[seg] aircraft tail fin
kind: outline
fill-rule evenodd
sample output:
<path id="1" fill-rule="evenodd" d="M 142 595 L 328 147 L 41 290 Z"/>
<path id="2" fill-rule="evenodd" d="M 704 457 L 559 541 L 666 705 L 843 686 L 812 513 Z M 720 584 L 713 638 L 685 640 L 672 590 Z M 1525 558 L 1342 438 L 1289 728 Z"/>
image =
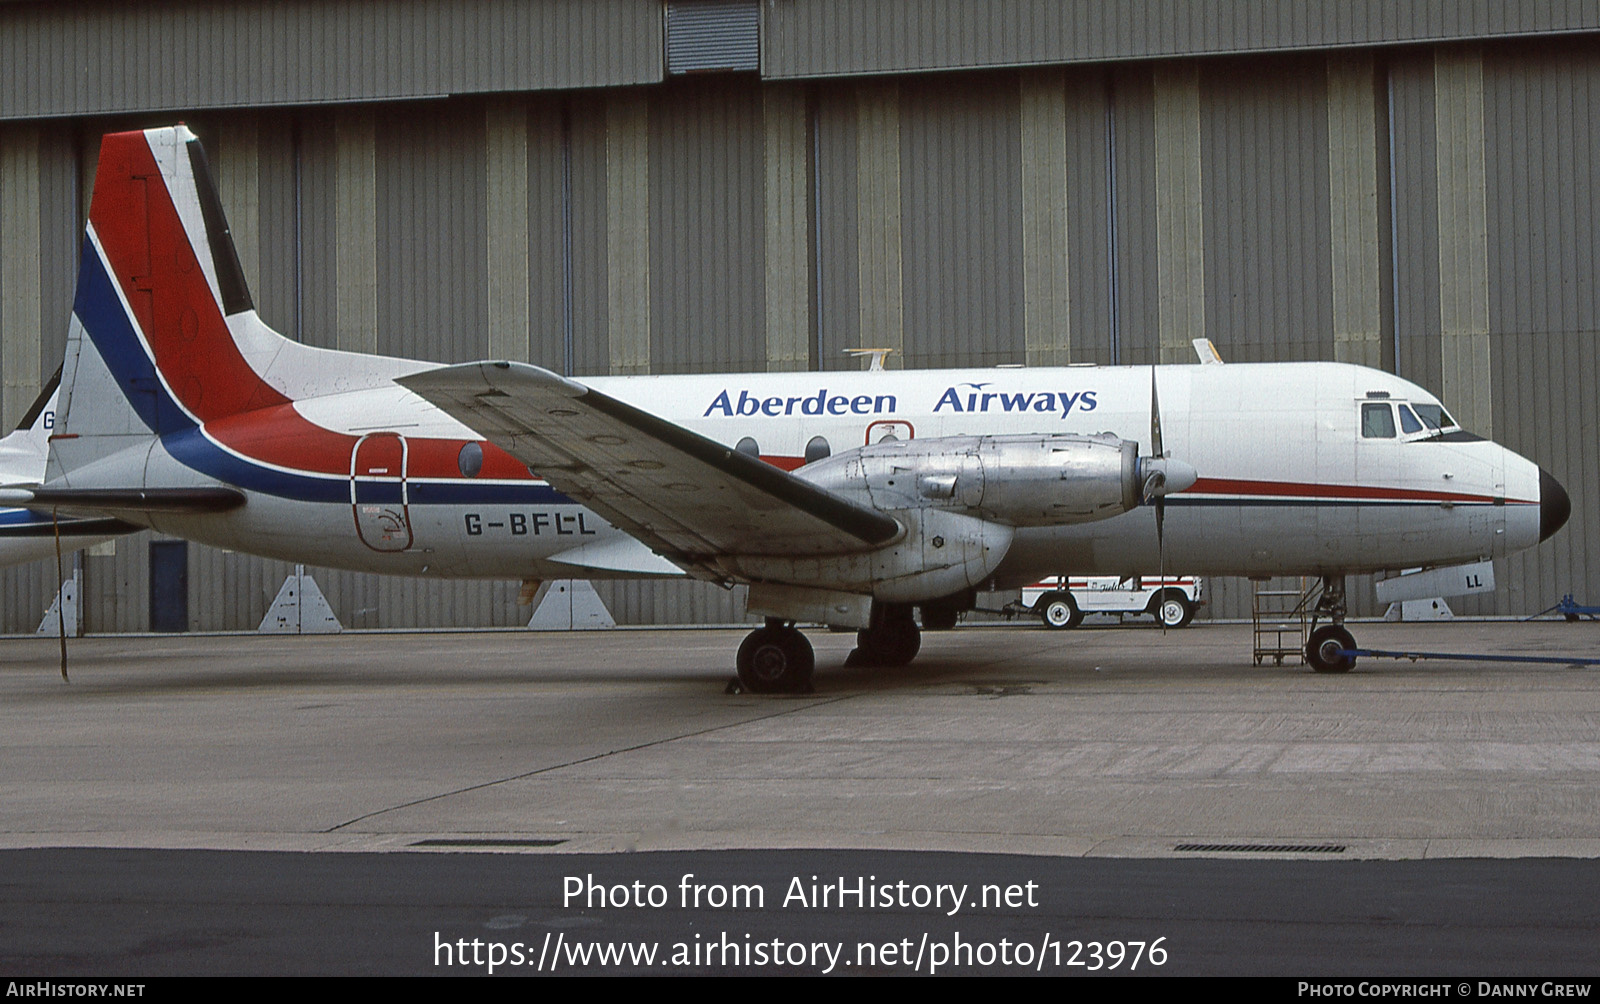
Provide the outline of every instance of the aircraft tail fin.
<path id="1" fill-rule="evenodd" d="M 58 369 L 22 418 L 14 432 L 0 439 L 0 484 L 36 483 L 44 477 L 50 437 L 55 425 L 56 399 L 62 372 Z"/>
<path id="2" fill-rule="evenodd" d="M 270 356 L 284 339 L 258 321 L 200 142 L 188 128 L 176 127 L 110 134 L 102 140 L 81 254 L 47 474 L 50 481 L 124 453 L 105 475 L 125 484 L 142 484 L 143 470 L 136 457 L 158 438 L 194 429 L 205 421 L 288 400 L 261 379 L 248 354 Z"/>
<path id="3" fill-rule="evenodd" d="M 62 374 L 59 366 L 28 410 L 20 420 L 15 432 L 30 434 L 42 443 L 47 439 L 48 431 L 54 427 L 55 401 Z"/>
<path id="4" fill-rule="evenodd" d="M 313 392 L 331 368 L 308 356 L 341 354 L 301 346 L 268 327 L 257 314 L 203 147 L 187 126 L 107 134 L 100 148 L 65 355 L 56 434 L 52 435 L 48 479 L 57 479 L 105 459 L 237 414 L 286 405 L 304 392 Z M 135 473 L 121 462 L 110 466 L 129 478 Z"/>
<path id="5" fill-rule="evenodd" d="M 79 386 L 85 378 L 83 353 L 97 354 L 113 386 L 101 388 L 123 398 L 147 431 L 161 436 L 228 415 L 284 403 L 289 399 L 260 376 L 287 340 L 259 322 L 201 142 L 184 126 L 106 135 L 102 141 L 81 258 L 73 318 L 64 382 L 63 425 L 78 425 Z"/>
<path id="6" fill-rule="evenodd" d="M 204 437 L 204 427 L 242 414 L 292 406 L 294 400 L 388 384 L 393 377 L 427 365 L 308 346 L 282 336 L 259 318 L 201 141 L 185 125 L 107 134 L 101 142 L 64 362 L 57 428 L 52 436 L 47 480 L 88 487 L 148 487 L 144 465 L 135 461 L 161 441 L 169 454 L 181 450 L 185 437 Z"/>

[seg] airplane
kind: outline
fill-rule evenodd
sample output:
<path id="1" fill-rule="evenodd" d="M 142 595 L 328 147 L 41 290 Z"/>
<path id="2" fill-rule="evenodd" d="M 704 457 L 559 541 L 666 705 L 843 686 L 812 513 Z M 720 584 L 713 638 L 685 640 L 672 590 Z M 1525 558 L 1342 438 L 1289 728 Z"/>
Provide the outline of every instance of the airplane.
<path id="1" fill-rule="evenodd" d="M 64 364 L 60 418 L 41 485 L 0 491 L 0 503 L 96 514 L 230 549 L 327 566 L 413 576 L 538 579 L 679 576 L 748 587 L 748 611 L 765 619 L 738 647 L 737 675 L 750 692 L 809 691 L 815 656 L 797 622 L 857 628 L 856 662 L 907 664 L 922 645 L 915 609 L 929 628 L 950 626 L 984 588 L 1014 589 L 1066 568 L 1081 574 L 1317 575 L 1324 582 L 1307 659 L 1321 673 L 1351 669 L 1345 576 L 1469 562 L 1533 547 L 1565 524 L 1571 503 L 1559 482 L 1526 458 L 1460 428 L 1434 394 L 1391 373 L 1332 362 L 570 378 L 512 359 L 448 365 L 309 347 L 276 333 L 255 312 L 200 140 L 183 126 L 106 135 L 98 162 Z"/>
<path id="2" fill-rule="evenodd" d="M 140 528 L 114 518 L 94 515 L 54 514 L 47 510 L 0 506 L 0 568 L 55 556 L 58 537 L 63 554 L 94 545 Z M 0 439 L 0 486 L 38 484 L 45 476 L 51 434 L 55 427 L 57 392 L 61 374 L 58 369 L 22 418 L 16 430 Z"/>

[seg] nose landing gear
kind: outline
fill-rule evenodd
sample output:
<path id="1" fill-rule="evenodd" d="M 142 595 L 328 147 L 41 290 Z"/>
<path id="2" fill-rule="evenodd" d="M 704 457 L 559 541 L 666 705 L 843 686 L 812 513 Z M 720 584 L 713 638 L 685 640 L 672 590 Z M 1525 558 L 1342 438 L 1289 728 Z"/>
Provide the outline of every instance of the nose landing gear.
<path id="1" fill-rule="evenodd" d="M 1355 657 L 1343 656 L 1340 651 L 1355 648 L 1354 636 L 1341 625 L 1334 624 L 1321 627 L 1312 632 L 1307 643 L 1306 654 L 1307 661 L 1317 673 L 1347 673 L 1355 664 Z"/>
<path id="2" fill-rule="evenodd" d="M 1307 663 L 1318 673 L 1346 673 L 1355 665 L 1355 658 L 1340 653 L 1356 648 L 1354 637 L 1343 625 L 1347 611 L 1345 581 L 1343 576 L 1324 576 L 1322 592 L 1312 613 L 1312 624 L 1325 615 L 1333 622 L 1318 628 L 1314 627 L 1308 638 L 1305 653 Z"/>

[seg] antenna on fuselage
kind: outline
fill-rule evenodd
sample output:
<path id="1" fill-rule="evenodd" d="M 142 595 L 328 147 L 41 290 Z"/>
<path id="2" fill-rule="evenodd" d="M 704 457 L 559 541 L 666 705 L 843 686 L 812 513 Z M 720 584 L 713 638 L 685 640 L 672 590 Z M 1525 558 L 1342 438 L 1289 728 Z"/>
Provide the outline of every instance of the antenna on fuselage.
<path id="1" fill-rule="evenodd" d="M 887 347 L 875 348 L 848 348 L 843 350 L 845 354 L 858 358 L 870 357 L 870 364 L 867 371 L 883 371 L 885 358 L 896 349 Z"/>

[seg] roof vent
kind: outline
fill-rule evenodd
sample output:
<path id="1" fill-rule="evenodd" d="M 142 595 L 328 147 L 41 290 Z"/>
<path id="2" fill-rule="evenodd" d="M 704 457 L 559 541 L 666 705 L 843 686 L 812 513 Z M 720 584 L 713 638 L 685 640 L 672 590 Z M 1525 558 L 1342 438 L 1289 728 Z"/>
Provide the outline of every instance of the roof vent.
<path id="1" fill-rule="evenodd" d="M 722 71 L 759 71 L 759 10 L 757 0 L 682 0 L 666 4 L 667 69 L 670 75 Z"/>

